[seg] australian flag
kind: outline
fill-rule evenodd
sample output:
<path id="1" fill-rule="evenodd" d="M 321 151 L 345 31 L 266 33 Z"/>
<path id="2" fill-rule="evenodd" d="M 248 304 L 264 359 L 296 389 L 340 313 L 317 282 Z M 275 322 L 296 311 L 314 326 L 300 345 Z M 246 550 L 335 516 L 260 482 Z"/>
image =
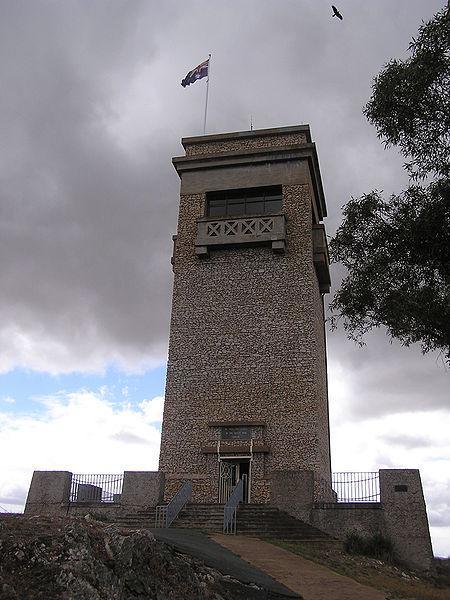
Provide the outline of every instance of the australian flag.
<path id="1" fill-rule="evenodd" d="M 182 80 L 181 85 L 185 87 L 191 84 L 200 79 L 208 76 L 209 68 L 209 59 L 207 59 L 192 70 L 187 73 L 186 77 Z"/>

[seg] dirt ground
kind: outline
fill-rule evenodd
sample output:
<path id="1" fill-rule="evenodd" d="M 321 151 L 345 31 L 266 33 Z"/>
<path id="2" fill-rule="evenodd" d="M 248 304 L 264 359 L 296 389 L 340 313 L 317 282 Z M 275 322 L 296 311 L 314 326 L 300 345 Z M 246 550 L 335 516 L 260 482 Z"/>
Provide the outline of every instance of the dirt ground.
<path id="1" fill-rule="evenodd" d="M 313 545 L 277 541 L 276 545 L 326 566 L 343 575 L 347 575 L 360 583 L 371 586 L 377 589 L 387 592 L 387 597 L 391 600 L 403 599 L 412 600 L 450 600 L 450 559 L 435 559 L 435 573 L 426 576 L 395 564 L 389 564 L 373 558 L 357 555 L 351 555 L 340 549 L 332 548 L 324 550 Z"/>

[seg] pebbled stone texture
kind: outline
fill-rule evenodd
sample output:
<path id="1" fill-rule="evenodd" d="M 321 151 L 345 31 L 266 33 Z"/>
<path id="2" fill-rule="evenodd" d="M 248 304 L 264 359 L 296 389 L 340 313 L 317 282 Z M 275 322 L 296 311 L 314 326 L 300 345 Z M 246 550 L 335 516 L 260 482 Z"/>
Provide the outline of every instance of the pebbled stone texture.
<path id="1" fill-rule="evenodd" d="M 198 219 L 204 215 L 205 194 L 181 194 L 180 201 L 177 240 L 173 263 L 174 281 L 165 404 L 159 469 L 166 473 L 165 500 L 172 496 L 185 480 L 194 476 L 193 502 L 217 502 L 219 465 L 216 454 L 202 454 L 202 447 L 217 445 L 221 429 L 207 426 L 210 421 L 262 421 L 266 426 L 259 429 L 257 436 L 270 450 L 268 454 L 256 453 L 252 465 L 252 502 L 269 502 L 270 496 L 271 472 L 276 469 L 312 469 L 315 474 L 316 499 L 327 499 L 330 488 L 330 464 L 323 305 L 313 261 L 312 234 L 313 212 L 313 192 L 308 179 L 301 185 L 283 185 L 283 210 L 287 218 L 287 246 L 285 255 L 277 255 L 268 247 L 238 247 L 213 250 L 207 259 L 196 258 L 194 248 Z M 238 142 L 245 148 L 247 143 L 277 146 L 294 143 L 287 134 L 246 139 Z M 198 152 L 234 151 L 236 140 L 211 143 L 214 148 L 207 148 L 205 143 L 199 144 Z M 305 134 L 295 133 L 295 142 L 299 143 Z M 193 152 L 195 144 L 186 147 Z"/>
<path id="2" fill-rule="evenodd" d="M 260 137 L 249 137 L 219 141 L 192 143 L 186 144 L 186 156 L 199 156 L 207 154 L 216 154 L 224 152 L 269 148 L 307 143 L 306 135 L 303 133 L 286 133 L 275 135 L 268 135 Z"/>

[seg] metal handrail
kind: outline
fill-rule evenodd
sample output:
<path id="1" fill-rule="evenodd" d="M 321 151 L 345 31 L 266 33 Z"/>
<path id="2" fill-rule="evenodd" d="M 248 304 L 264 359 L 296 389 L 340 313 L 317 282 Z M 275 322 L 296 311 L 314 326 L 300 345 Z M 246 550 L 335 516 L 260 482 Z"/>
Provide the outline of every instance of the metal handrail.
<path id="1" fill-rule="evenodd" d="M 183 508 L 189 501 L 191 499 L 192 491 L 192 481 L 187 481 L 178 492 L 177 492 L 168 505 L 161 505 L 156 507 L 156 511 L 155 528 L 168 528 L 177 517 Z"/>
<path id="2" fill-rule="evenodd" d="M 233 489 L 233 490 L 228 500 L 224 506 L 223 534 L 236 534 L 236 514 L 239 503 L 243 501 L 244 485 L 244 480 L 240 478 L 240 480 Z"/>

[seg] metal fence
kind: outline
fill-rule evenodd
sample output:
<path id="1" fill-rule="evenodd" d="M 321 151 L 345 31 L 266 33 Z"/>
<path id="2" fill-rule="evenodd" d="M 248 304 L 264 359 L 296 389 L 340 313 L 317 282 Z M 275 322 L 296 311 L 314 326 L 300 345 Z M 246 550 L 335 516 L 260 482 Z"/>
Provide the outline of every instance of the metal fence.
<path id="1" fill-rule="evenodd" d="M 72 503 L 119 503 L 121 499 L 123 480 L 123 474 L 73 474 L 72 479 L 69 501 Z"/>
<path id="2" fill-rule="evenodd" d="M 332 475 L 332 487 L 337 495 L 337 502 L 380 502 L 379 472 L 334 472 Z"/>

